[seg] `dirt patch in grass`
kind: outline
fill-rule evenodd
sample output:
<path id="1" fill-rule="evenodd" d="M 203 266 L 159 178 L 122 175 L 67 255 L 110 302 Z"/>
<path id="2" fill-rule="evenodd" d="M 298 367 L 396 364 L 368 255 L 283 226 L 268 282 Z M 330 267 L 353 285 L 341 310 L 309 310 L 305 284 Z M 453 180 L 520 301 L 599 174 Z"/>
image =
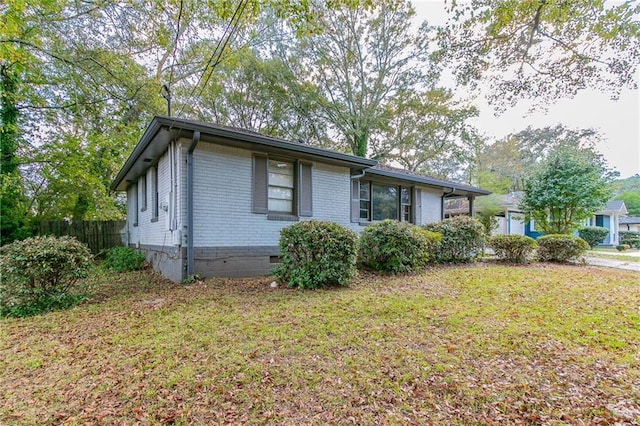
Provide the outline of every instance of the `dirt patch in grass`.
<path id="1" fill-rule="evenodd" d="M 213 279 L 186 285 L 171 284 L 151 272 L 98 276 L 95 299 L 68 312 L 57 312 L 26 319 L 6 319 L 0 321 L 0 424 L 507 424 L 637 424 L 640 420 L 640 283 L 638 273 L 579 266 L 536 265 L 529 266 L 479 265 L 439 268 L 420 274 L 388 278 L 363 273 L 350 287 L 309 292 L 270 287 L 271 277 L 243 280 Z"/>

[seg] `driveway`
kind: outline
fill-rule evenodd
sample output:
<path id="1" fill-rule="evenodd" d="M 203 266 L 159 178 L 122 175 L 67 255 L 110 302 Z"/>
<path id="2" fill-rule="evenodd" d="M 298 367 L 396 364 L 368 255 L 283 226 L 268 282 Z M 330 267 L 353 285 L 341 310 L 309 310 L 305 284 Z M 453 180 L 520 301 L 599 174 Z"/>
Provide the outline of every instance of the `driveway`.
<path id="1" fill-rule="evenodd" d="M 640 262 L 628 261 L 615 259 L 611 259 L 598 257 L 589 257 L 588 255 L 584 257 L 586 261 L 589 265 L 607 267 L 640 272 Z M 634 258 L 637 254 L 640 258 L 640 253 L 634 253 Z"/>

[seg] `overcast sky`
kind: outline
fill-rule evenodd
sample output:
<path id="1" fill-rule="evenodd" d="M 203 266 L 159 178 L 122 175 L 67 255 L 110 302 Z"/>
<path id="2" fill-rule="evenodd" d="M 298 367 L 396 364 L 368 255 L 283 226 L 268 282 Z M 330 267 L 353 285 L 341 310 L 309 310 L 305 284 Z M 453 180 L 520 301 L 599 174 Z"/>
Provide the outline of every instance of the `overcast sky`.
<path id="1" fill-rule="evenodd" d="M 479 130 L 491 138 L 499 138 L 524 129 L 528 126 L 539 127 L 553 126 L 560 123 L 572 128 L 597 128 L 603 136 L 603 142 L 597 147 L 611 166 L 621 173 L 621 179 L 640 173 L 640 90 L 624 90 L 618 100 L 611 100 L 608 94 L 584 89 L 573 99 L 561 99 L 554 105 L 550 106 L 546 113 L 528 113 L 528 105 L 522 103 L 496 117 L 492 109 L 483 98 L 477 99 L 476 104 L 480 110 L 480 117 L 472 122 Z M 432 25 L 440 25 L 445 23 L 447 17 L 443 0 L 412 0 L 417 13 L 417 22 L 427 21 Z M 640 82 L 640 68 L 636 79 Z"/>

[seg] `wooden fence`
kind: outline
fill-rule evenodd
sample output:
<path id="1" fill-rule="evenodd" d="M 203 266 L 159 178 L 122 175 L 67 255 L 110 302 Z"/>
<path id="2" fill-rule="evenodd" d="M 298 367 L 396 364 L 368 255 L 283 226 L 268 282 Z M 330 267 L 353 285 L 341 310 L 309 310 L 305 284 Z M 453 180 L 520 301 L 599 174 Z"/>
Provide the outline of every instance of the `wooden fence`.
<path id="1" fill-rule="evenodd" d="M 41 221 L 35 231 L 40 235 L 71 236 L 75 237 L 80 241 L 88 245 L 92 253 L 96 254 L 106 249 L 123 245 L 124 230 L 126 221 L 77 221 L 69 222 L 63 220 L 59 221 Z"/>

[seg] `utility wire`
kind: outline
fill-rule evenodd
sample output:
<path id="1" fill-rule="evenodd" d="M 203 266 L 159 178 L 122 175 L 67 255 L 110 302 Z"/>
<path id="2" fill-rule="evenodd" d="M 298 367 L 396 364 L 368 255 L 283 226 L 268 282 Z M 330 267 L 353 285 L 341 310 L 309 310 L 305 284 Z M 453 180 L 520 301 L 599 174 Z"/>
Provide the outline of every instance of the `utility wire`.
<path id="1" fill-rule="evenodd" d="M 215 68 L 221 61 L 221 57 L 224 50 L 228 44 L 233 34 L 237 28 L 239 20 L 248 0 L 241 0 L 234 12 L 221 37 L 207 62 L 205 67 L 197 82 L 192 89 L 190 93 L 176 117 L 180 116 L 184 110 L 185 107 L 192 98 L 194 94 L 208 70 L 211 68 L 203 86 L 198 96 L 201 95 Z"/>
<path id="2" fill-rule="evenodd" d="M 170 74 L 168 84 L 169 87 L 171 87 L 176 59 L 176 53 L 179 40 L 182 15 L 183 11 L 183 6 L 184 0 L 181 0 L 180 3 L 179 13 L 177 21 L 177 27 L 172 52 L 172 62 L 170 70 Z"/>

